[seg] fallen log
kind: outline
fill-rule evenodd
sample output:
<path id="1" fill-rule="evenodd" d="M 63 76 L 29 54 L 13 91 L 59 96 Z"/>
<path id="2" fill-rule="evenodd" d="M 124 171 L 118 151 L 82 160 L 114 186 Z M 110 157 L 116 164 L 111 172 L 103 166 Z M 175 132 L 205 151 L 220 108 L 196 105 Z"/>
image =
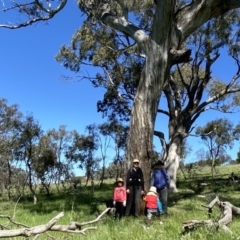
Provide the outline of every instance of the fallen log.
<path id="1" fill-rule="evenodd" d="M 208 209 L 208 213 L 211 214 L 212 210 L 215 205 L 218 206 L 221 211 L 221 213 L 218 221 L 214 220 L 191 220 L 183 222 L 182 225 L 185 231 L 191 230 L 198 227 L 202 226 L 206 226 L 210 227 L 215 225 L 217 229 L 220 228 L 227 232 L 232 234 L 232 231 L 226 226 L 232 222 L 232 218 L 233 214 L 237 214 L 236 215 L 240 214 L 240 208 L 237 207 L 226 201 L 227 202 L 220 201 L 219 197 L 217 196 L 208 204 L 210 205 L 203 205 L 201 206 Z"/>
<path id="2" fill-rule="evenodd" d="M 60 213 L 48 222 L 48 223 L 41 225 L 33 227 L 27 227 L 26 225 L 19 223 L 14 222 L 12 218 L 9 216 L 4 215 L 0 215 L 1 218 L 5 218 L 10 219 L 13 224 L 20 226 L 25 226 L 24 228 L 7 230 L 0 230 L 0 238 L 8 238 L 20 236 L 28 237 L 32 236 L 36 236 L 36 238 L 41 234 L 50 231 L 58 231 L 68 233 L 83 234 L 83 235 L 87 234 L 85 232 L 89 230 L 95 230 L 98 228 L 96 227 L 89 227 L 82 229 L 83 226 L 94 223 L 98 222 L 102 217 L 105 214 L 109 211 L 109 208 L 106 208 L 96 219 L 86 222 L 80 223 L 76 222 L 72 222 L 67 225 L 55 225 L 58 220 L 65 215 L 64 214 L 63 212 Z"/>

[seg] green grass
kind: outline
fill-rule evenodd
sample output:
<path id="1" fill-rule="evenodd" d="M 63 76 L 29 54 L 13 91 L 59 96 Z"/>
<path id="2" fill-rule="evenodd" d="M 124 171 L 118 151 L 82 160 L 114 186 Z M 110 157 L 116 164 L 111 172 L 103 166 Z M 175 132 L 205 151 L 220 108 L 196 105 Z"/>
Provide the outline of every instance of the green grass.
<path id="1" fill-rule="evenodd" d="M 240 171 L 240 165 L 228 165 L 230 166 L 218 167 L 218 174 L 212 179 L 210 172 L 210 168 L 198 169 L 194 169 L 194 173 L 191 178 L 184 179 L 182 174 L 179 170 L 178 193 L 169 195 L 169 215 L 162 217 L 163 225 L 158 224 L 157 219 L 153 219 L 150 229 L 145 229 L 145 217 L 141 216 L 136 219 L 131 217 L 122 219 L 121 221 L 114 221 L 112 216 L 105 215 L 102 220 L 89 226 L 96 226 L 98 230 L 91 230 L 86 232 L 86 236 L 75 234 L 71 234 L 56 232 L 47 232 L 56 239 L 65 239 L 107 240 L 134 240 L 138 239 L 145 240 L 153 239 L 170 240 L 178 239 L 187 240 L 225 240 L 236 239 L 240 234 L 239 223 L 240 225 L 240 216 L 235 216 L 229 227 L 234 233 L 234 236 L 212 227 L 201 227 L 189 232 L 183 232 L 182 222 L 194 219 L 199 220 L 218 219 L 220 213 L 216 206 L 210 219 L 207 212 L 207 210 L 200 205 L 206 205 L 217 195 L 223 200 L 229 201 L 236 206 L 240 206 L 240 190 L 239 185 L 228 185 L 227 180 L 230 173 Z M 114 179 L 106 182 L 101 189 L 95 188 L 94 196 L 90 196 L 89 186 L 86 188 L 82 188 L 77 192 L 62 193 L 58 194 L 55 192 L 49 196 L 42 194 L 38 196 L 38 203 L 33 206 L 32 199 L 28 196 L 23 197 L 17 205 L 15 214 L 14 221 L 23 223 L 31 227 L 43 224 L 47 222 L 59 213 L 64 211 L 64 216 L 57 223 L 57 225 L 70 223 L 71 221 L 82 222 L 93 220 L 105 209 L 104 200 L 111 198 Z M 14 212 L 15 202 L 8 202 L 3 196 L 0 199 L 1 215 L 6 215 L 13 216 Z M 0 218 L 0 224 L 5 226 L 9 229 L 15 228 L 7 219 Z M 52 239 L 47 234 L 43 234 L 36 239 Z M 209 183 L 207 186 L 201 186 L 202 182 Z M 21 237 L 10 239 L 25 239 Z"/>

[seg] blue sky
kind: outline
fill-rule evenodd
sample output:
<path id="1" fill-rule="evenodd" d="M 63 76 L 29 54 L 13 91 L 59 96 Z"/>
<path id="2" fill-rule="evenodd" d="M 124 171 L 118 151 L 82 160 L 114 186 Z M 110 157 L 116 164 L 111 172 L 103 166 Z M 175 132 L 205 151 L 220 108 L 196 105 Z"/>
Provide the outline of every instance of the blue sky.
<path id="1" fill-rule="evenodd" d="M 55 127 L 56 128 L 62 124 L 67 125 L 69 130 L 76 129 L 80 131 L 85 128 L 85 126 L 94 122 L 102 122 L 101 115 L 96 113 L 96 103 L 101 97 L 103 93 L 103 89 L 93 89 L 89 82 L 73 83 L 66 83 L 61 79 L 61 75 L 73 75 L 66 70 L 59 63 L 55 61 L 55 57 L 58 52 L 61 45 L 66 44 L 70 44 L 71 37 L 81 24 L 82 20 L 81 13 L 77 8 L 76 3 L 72 0 L 67 4 L 66 8 L 47 23 L 39 23 L 33 26 L 15 30 L 5 29 L 0 29 L 1 33 L 1 44 L 0 69 L 1 75 L 0 82 L 1 86 L 0 91 L 0 97 L 6 98 L 10 104 L 17 103 L 23 113 L 32 112 L 35 117 L 40 123 L 44 130 Z"/>
<path id="2" fill-rule="evenodd" d="M 61 45 L 66 44 L 70 44 L 71 38 L 75 31 L 80 27 L 83 17 L 74 0 L 70 0 L 65 8 L 51 20 L 47 23 L 39 23 L 33 26 L 14 30 L 0 28 L 1 33 L 0 48 L 1 53 L 0 58 L 0 97 L 7 99 L 9 104 L 19 104 L 21 112 L 25 114 L 29 112 L 37 119 L 45 131 L 51 128 L 57 128 L 61 125 L 67 125 L 67 129 L 71 130 L 75 129 L 82 133 L 87 125 L 94 123 L 101 123 L 105 120 L 101 118 L 101 114 L 97 113 L 96 102 L 102 98 L 103 93 L 103 89 L 93 88 L 89 82 L 85 81 L 77 83 L 66 83 L 61 79 L 61 75 L 73 75 L 57 62 L 56 63 L 55 57 L 58 52 Z M 229 79 L 233 76 L 235 69 L 234 64 L 224 51 L 214 66 L 214 73 L 221 79 Z M 198 124 L 203 125 L 208 121 L 221 116 L 218 112 L 210 113 L 210 112 L 200 117 Z M 157 116 L 156 129 L 166 131 L 167 133 L 167 122 L 165 118 Z M 193 146 L 193 154 L 187 159 L 190 161 L 194 160 L 196 152 L 199 146 L 199 139 L 191 137 L 190 141 Z M 238 122 L 239 114 L 227 115 L 233 121 Z M 239 144 L 235 144 L 235 148 L 230 153 L 235 159 Z M 155 141 L 156 148 L 160 148 L 160 144 L 156 138 Z"/>

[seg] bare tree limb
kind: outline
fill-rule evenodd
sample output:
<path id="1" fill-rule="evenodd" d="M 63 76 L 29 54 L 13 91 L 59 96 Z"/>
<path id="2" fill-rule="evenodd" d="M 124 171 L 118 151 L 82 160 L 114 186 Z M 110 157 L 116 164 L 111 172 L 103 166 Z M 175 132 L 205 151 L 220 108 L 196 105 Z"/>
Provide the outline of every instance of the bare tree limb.
<path id="1" fill-rule="evenodd" d="M 64 214 L 65 213 L 61 212 L 47 223 L 44 225 L 42 225 L 30 228 L 26 228 L 9 230 L 1 230 L 0 233 L 0 238 L 12 237 L 21 236 L 29 237 L 32 236 L 45 232 L 51 228 Z"/>
<path id="2" fill-rule="evenodd" d="M 39 2 L 39 0 L 35 0 L 32 2 L 20 4 L 14 2 L 13 6 L 8 8 L 4 8 L 4 9 L 0 11 L 5 12 L 15 9 L 19 11 L 23 11 L 24 8 L 25 10 L 25 12 L 28 7 L 30 9 L 35 4 L 37 5 L 37 9 L 34 11 L 38 12 L 37 17 L 33 14 L 26 12 L 29 19 L 18 24 L 13 24 L 9 23 L 5 24 L 0 24 L 0 28 L 16 29 L 28 26 L 41 21 L 46 21 L 51 19 L 52 18 L 66 6 L 67 0 L 61 0 L 58 6 L 54 9 L 50 8 L 52 7 L 46 8 L 44 7 L 42 3 Z M 45 16 L 44 12 L 48 14 Z"/>
<path id="3" fill-rule="evenodd" d="M 206 226 L 215 226 L 218 228 L 220 228 L 227 232 L 231 234 L 233 234 L 233 233 L 227 226 L 228 224 L 232 222 L 232 216 L 233 214 L 237 214 L 240 215 L 240 208 L 237 207 L 233 205 L 229 202 L 224 202 L 220 201 L 219 197 L 217 196 L 207 205 L 203 205 L 201 206 L 207 208 L 209 213 L 211 213 L 214 206 L 216 205 L 220 208 L 221 212 L 221 215 L 219 220 L 218 221 L 210 220 L 191 220 L 183 222 L 182 225 L 184 229 L 184 230 L 188 230 L 188 229 L 205 225 Z"/>
<path id="4" fill-rule="evenodd" d="M 240 7 L 240 1 L 238 0 L 227 0 L 229 1 L 223 0 L 196 0 L 187 5 L 183 8 L 178 10 L 176 16 L 177 28 L 181 31 L 182 37 L 182 42 L 193 32 L 198 28 L 204 23 L 209 20 L 213 18 L 215 18 L 222 14 L 223 14 L 230 10 L 235 9 Z"/>
<path id="5" fill-rule="evenodd" d="M 110 208 L 106 208 L 96 219 L 86 222 L 80 223 L 76 222 L 72 222 L 67 225 L 55 225 L 55 224 L 60 218 L 64 216 L 63 212 L 60 213 L 48 222 L 48 223 L 41 225 L 33 227 L 27 227 L 19 229 L 4 230 L 0 230 L 0 238 L 8 238 L 12 237 L 21 236 L 27 237 L 34 236 L 34 239 L 36 239 L 43 233 L 47 233 L 48 235 L 47 231 L 58 231 L 68 233 L 82 234 L 85 235 L 87 230 L 95 230 L 98 228 L 96 227 L 89 227 L 82 229 L 82 225 L 83 226 L 94 223 L 100 221 L 103 216 L 104 215 L 108 212 Z M 1 217 L 11 218 L 9 216 L 3 215 Z M 19 225 L 18 222 L 17 225 Z"/>

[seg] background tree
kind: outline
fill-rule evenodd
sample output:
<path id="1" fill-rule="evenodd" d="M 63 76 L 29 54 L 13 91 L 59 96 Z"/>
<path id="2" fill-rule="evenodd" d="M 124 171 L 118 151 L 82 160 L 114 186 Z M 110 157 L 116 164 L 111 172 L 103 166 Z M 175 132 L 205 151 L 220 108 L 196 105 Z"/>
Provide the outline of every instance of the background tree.
<path id="1" fill-rule="evenodd" d="M 102 164 L 100 177 L 100 181 L 99 186 L 101 187 L 105 178 L 106 169 L 107 165 L 108 155 L 107 156 L 107 151 L 111 146 L 111 140 L 109 136 L 101 134 L 100 126 L 97 126 L 98 135 L 98 139 L 99 147 L 100 157 Z"/>
<path id="2" fill-rule="evenodd" d="M 51 145 L 50 138 L 46 135 L 42 135 L 39 140 L 38 146 L 37 144 L 36 147 L 36 158 L 34 162 L 33 163 L 33 168 L 37 178 L 40 180 L 41 184 L 46 191 L 49 196 L 50 192 L 51 184 L 53 184 L 53 180 L 56 176 L 55 171 L 55 166 L 57 163 L 57 157 L 55 149 L 53 145 L 52 143 Z M 61 174 L 61 172 L 58 173 Z"/>
<path id="3" fill-rule="evenodd" d="M 222 156 L 226 154 L 226 150 L 229 146 L 230 148 L 234 145 L 233 144 L 235 138 L 233 134 L 234 130 L 233 127 L 233 123 L 226 119 L 218 119 L 208 123 L 203 127 L 198 127 L 196 130 L 196 134 L 202 135 L 201 136 L 201 138 L 203 142 L 206 146 L 208 150 L 207 158 L 211 159 L 211 169 L 212 177 L 214 174 L 214 170 L 216 173 L 215 165 L 216 167 L 216 161 L 220 162 L 218 163 L 224 163 L 221 161 L 227 158 L 222 158 Z"/>
<path id="4" fill-rule="evenodd" d="M 2 174 L 1 175 L 1 183 L 7 188 L 8 194 L 8 198 L 10 199 L 12 195 L 11 190 L 13 186 L 13 178 L 14 168 L 17 168 L 17 162 L 15 156 L 18 149 L 20 129 L 22 114 L 19 110 L 16 104 L 9 106 L 6 99 L 0 99 L 0 154 L 1 170 Z"/>
<path id="5" fill-rule="evenodd" d="M 181 152 L 181 160 L 179 165 L 180 169 L 182 172 L 185 179 L 187 179 L 186 175 L 184 171 L 184 163 L 187 157 L 191 152 L 192 150 L 192 148 L 188 143 L 186 139 L 183 142 Z M 188 167 L 188 173 L 190 169 Z"/>
<path id="6" fill-rule="evenodd" d="M 26 168 L 27 175 L 28 181 L 28 186 L 30 191 L 32 195 L 34 204 L 38 203 L 37 202 L 37 197 L 34 185 L 36 180 L 36 174 L 35 176 L 34 166 L 38 160 L 38 154 L 37 147 L 42 134 L 42 130 L 38 122 L 30 115 L 28 115 L 22 123 L 21 127 L 21 131 L 19 149 L 20 151 L 19 160 L 23 161 Z"/>
<path id="7" fill-rule="evenodd" d="M 100 132 L 105 136 L 110 136 L 113 142 L 113 147 L 115 155 L 113 155 L 113 167 L 115 174 L 114 172 L 114 176 L 117 180 L 118 177 L 122 176 L 123 171 L 124 155 L 124 151 L 126 147 L 126 142 L 128 131 L 129 130 L 128 126 L 125 126 L 118 121 L 119 120 L 114 119 L 113 121 L 106 123 L 103 124 L 99 126 Z"/>
<path id="8" fill-rule="evenodd" d="M 46 134 L 49 139 L 49 143 L 52 147 L 55 152 L 57 158 L 56 161 L 54 170 L 55 180 L 55 185 L 59 191 L 59 187 L 60 183 L 65 181 L 70 178 L 71 173 L 72 169 L 72 165 L 71 162 L 66 159 L 65 156 L 69 146 L 72 144 L 73 138 L 73 134 L 71 131 L 67 131 L 66 126 L 62 125 L 57 129 L 53 128 L 53 129 L 48 130 Z"/>
<path id="9" fill-rule="evenodd" d="M 240 151 L 238 151 L 236 160 L 235 160 L 239 165 L 240 161 Z"/>
<path id="10" fill-rule="evenodd" d="M 94 171 L 97 171 L 99 167 L 99 163 L 100 159 L 95 156 L 95 154 L 99 146 L 99 144 L 98 140 L 99 140 L 96 130 L 96 126 L 94 124 L 86 127 L 86 135 L 81 135 L 76 131 L 73 132 L 73 141 L 72 145 L 68 147 L 68 149 L 66 153 L 66 158 L 76 163 L 80 169 L 84 169 L 85 170 L 86 180 L 86 186 L 91 178 L 91 183 L 93 187 L 94 183 Z"/>

